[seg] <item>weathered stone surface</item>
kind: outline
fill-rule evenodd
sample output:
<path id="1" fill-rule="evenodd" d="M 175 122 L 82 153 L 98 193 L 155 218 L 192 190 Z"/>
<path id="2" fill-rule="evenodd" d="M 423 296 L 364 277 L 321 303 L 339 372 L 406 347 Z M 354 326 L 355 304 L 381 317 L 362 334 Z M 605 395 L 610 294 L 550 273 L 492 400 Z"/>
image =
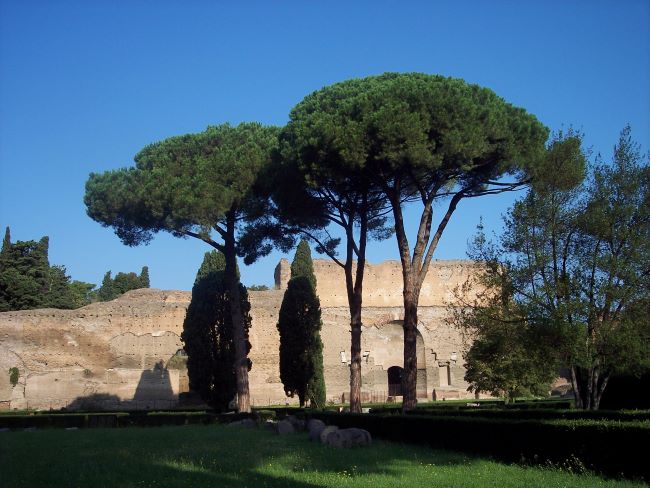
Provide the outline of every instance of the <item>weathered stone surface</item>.
<path id="1" fill-rule="evenodd" d="M 364 447 L 372 445 L 372 439 L 370 433 L 364 429 L 354 428 L 348 428 L 344 429 L 339 429 L 329 433 L 326 437 L 326 445 L 337 448 L 343 448 Z"/>
<path id="2" fill-rule="evenodd" d="M 17 386 L 10 385 L 8 374 L 0 374 L 0 409 L 29 408 L 45 409 L 72 408 L 91 401 L 98 408 L 168 408 L 178 404 L 178 394 L 188 390 L 187 372 L 170 359 L 183 347 L 180 337 L 184 318 L 191 296 L 190 292 L 144 289 L 131 291 L 111 302 L 97 303 L 72 311 L 48 309 L 0 313 L 0 372 L 16 366 L 20 373 Z M 472 398 L 463 379 L 463 341 L 460 333 L 446 323 L 447 303 L 453 300 L 453 289 L 475 272 L 475 264 L 461 261 L 433 261 L 423 287 L 420 301 L 417 346 L 418 376 L 418 397 L 431 399 L 434 388 L 438 398 Z M 388 368 L 403 366 L 402 297 L 401 267 L 396 260 L 367 266 L 364 282 L 364 307 L 362 315 L 362 401 L 384 401 L 389 393 Z M 283 259 L 276 270 L 277 290 L 250 291 L 252 326 L 250 332 L 252 370 L 249 376 L 252 405 L 296 403 L 297 399 L 287 398 L 280 380 L 278 355 L 279 341 L 276 326 L 284 289 L 290 273 L 288 261 Z M 327 399 L 336 403 L 349 401 L 350 322 L 343 271 L 327 260 L 315 260 L 314 265 L 323 315 L 322 340 Z"/>
<path id="3" fill-rule="evenodd" d="M 291 434 L 295 432 L 295 429 L 293 425 L 290 421 L 286 420 L 281 420 L 277 422 L 276 427 L 276 431 L 278 435 L 284 435 Z"/>
<path id="4" fill-rule="evenodd" d="M 320 434 L 320 441 L 322 444 L 326 444 L 328 435 L 338 430 L 338 426 L 330 425 L 329 426 L 325 426 L 322 430 Z"/>
<path id="5" fill-rule="evenodd" d="M 320 435 L 325 427 L 325 423 L 318 419 L 310 419 L 307 423 L 307 428 L 310 441 L 315 441 L 320 442 Z"/>

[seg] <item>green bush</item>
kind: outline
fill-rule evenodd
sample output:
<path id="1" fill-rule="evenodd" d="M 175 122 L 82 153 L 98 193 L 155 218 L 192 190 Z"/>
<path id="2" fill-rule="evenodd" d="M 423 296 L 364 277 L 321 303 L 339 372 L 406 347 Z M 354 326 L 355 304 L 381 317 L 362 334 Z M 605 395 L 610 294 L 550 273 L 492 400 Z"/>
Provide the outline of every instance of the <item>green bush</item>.
<path id="1" fill-rule="evenodd" d="M 650 422 L 634 421 L 624 422 L 601 420 L 523 420 L 474 418 L 455 416 L 337 414 L 321 412 L 306 415 L 343 428 L 354 427 L 366 429 L 375 437 L 400 442 L 427 444 L 435 448 L 457 450 L 479 455 L 486 455 L 509 462 L 528 462 L 549 464 L 558 466 L 579 462 L 587 468 L 607 475 L 645 478 L 650 480 L 650 465 L 644 448 L 650 433 Z"/>
<path id="2" fill-rule="evenodd" d="M 13 388 L 17 385 L 19 378 L 19 371 L 17 367 L 11 367 L 9 370 L 9 379 L 12 386 Z"/>

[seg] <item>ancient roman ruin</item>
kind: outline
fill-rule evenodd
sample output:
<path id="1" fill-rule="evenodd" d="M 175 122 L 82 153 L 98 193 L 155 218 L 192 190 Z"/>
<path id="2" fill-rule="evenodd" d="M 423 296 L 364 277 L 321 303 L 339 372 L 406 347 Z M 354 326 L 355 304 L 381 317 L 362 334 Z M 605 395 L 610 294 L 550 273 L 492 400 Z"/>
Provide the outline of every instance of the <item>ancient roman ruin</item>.
<path id="1" fill-rule="evenodd" d="M 191 292 L 142 289 L 132 291 L 111 302 L 95 303 L 76 310 L 47 309 L 0 313 L 0 409 L 67 409 L 94 407 L 127 409 L 168 408 L 178 405 L 180 394 L 187 392 L 189 383 L 182 359 L 184 352 L 180 337 L 186 310 L 191 298 Z M 461 334 L 446 322 L 448 307 L 454 303 L 454 289 L 475 272 L 475 264 L 465 261 L 433 261 L 422 289 L 420 301 L 417 351 L 418 375 L 418 397 L 422 399 L 464 398 L 474 396 L 466 391 L 462 354 L 463 342 Z M 364 286 L 362 349 L 362 401 L 399 400 L 403 348 L 401 267 L 399 261 L 388 261 L 377 265 L 367 264 Z M 296 399 L 286 398 L 279 378 L 277 317 L 290 272 L 289 262 L 283 258 L 275 270 L 275 290 L 249 291 L 253 323 L 250 332 L 252 369 L 250 373 L 251 403 L 255 405 L 295 403 Z M 315 260 L 314 265 L 323 318 L 322 339 L 328 402 L 341 403 L 348 401 L 350 348 L 349 317 L 343 270 L 330 260 Z M 15 385 L 10 381 L 9 368 L 18 368 L 19 376 Z"/>

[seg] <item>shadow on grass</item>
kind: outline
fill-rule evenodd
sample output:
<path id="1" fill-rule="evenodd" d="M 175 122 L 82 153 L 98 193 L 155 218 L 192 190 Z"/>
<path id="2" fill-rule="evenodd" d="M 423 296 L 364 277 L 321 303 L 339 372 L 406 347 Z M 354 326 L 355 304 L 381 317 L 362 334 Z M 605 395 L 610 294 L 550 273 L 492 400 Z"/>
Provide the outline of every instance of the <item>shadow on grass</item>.
<path id="1" fill-rule="evenodd" d="M 142 429 L 99 429 L 70 431 L 52 430 L 4 433 L 0 446 L 0 469 L 7 487 L 58 486 L 128 487 L 134 486 L 300 487 L 335 486 L 341 481 L 358 476 L 377 474 L 391 476 L 402 472 L 415 461 L 425 463 L 435 454 L 431 451 L 393 444 L 376 443 L 371 449 L 338 450 L 309 442 L 305 433 L 279 437 L 269 431 L 217 426 L 189 426 Z M 459 454 L 437 452 L 436 465 L 470 464 L 469 459 Z"/>

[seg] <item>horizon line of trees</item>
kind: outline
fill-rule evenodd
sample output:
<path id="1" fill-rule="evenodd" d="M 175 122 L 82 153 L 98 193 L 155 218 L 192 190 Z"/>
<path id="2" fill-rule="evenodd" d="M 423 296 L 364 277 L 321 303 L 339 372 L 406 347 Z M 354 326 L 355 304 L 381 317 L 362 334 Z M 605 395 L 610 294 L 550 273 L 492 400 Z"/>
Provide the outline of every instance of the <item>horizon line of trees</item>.
<path id="1" fill-rule="evenodd" d="M 72 280 L 63 265 L 49 265 L 49 237 L 45 236 L 38 240 L 20 241 L 12 242 L 10 229 L 7 225 L 0 253 L 0 312 L 26 310 L 43 308 L 76 309 L 97 301 L 111 300 L 132 289 L 149 287 L 148 267 L 144 266 L 139 277 L 134 273 L 118 273 L 113 281 L 110 277 L 110 271 L 106 274 L 103 285 L 97 289 L 95 284 Z"/>
<path id="2" fill-rule="evenodd" d="M 144 147 L 135 157 L 135 166 L 88 176 L 84 200 L 88 215 L 105 227 L 112 227 L 125 245 L 147 244 L 157 232 L 168 232 L 177 237 L 198 239 L 224 254 L 229 297 L 239 412 L 250 411 L 245 323 L 237 270 L 237 256 L 249 265 L 275 248 L 287 252 L 302 237 L 314 244 L 317 252 L 328 255 L 344 272 L 350 315 L 350 410 L 360 413 L 363 282 L 368 242 L 396 237 L 402 269 L 404 305 L 404 338 L 403 409 L 416 408 L 416 344 L 419 296 L 433 256 L 446 227 L 463 200 L 529 188 L 536 192 L 566 176 L 566 189 L 578 184 L 584 161 L 580 137 L 575 134 L 549 141 L 549 130 L 531 114 L 507 102 L 488 89 L 453 78 L 417 73 L 387 73 L 377 76 L 347 80 L 323 88 L 307 96 L 291 110 L 285 127 L 270 127 L 257 123 L 211 126 L 202 132 L 171 137 Z M 415 233 L 409 237 L 405 220 L 405 209 L 416 206 L 421 210 Z M 329 230 L 340 229 L 342 237 L 333 237 Z M 556 320 L 567 320 L 567 316 L 558 315 Z"/>

